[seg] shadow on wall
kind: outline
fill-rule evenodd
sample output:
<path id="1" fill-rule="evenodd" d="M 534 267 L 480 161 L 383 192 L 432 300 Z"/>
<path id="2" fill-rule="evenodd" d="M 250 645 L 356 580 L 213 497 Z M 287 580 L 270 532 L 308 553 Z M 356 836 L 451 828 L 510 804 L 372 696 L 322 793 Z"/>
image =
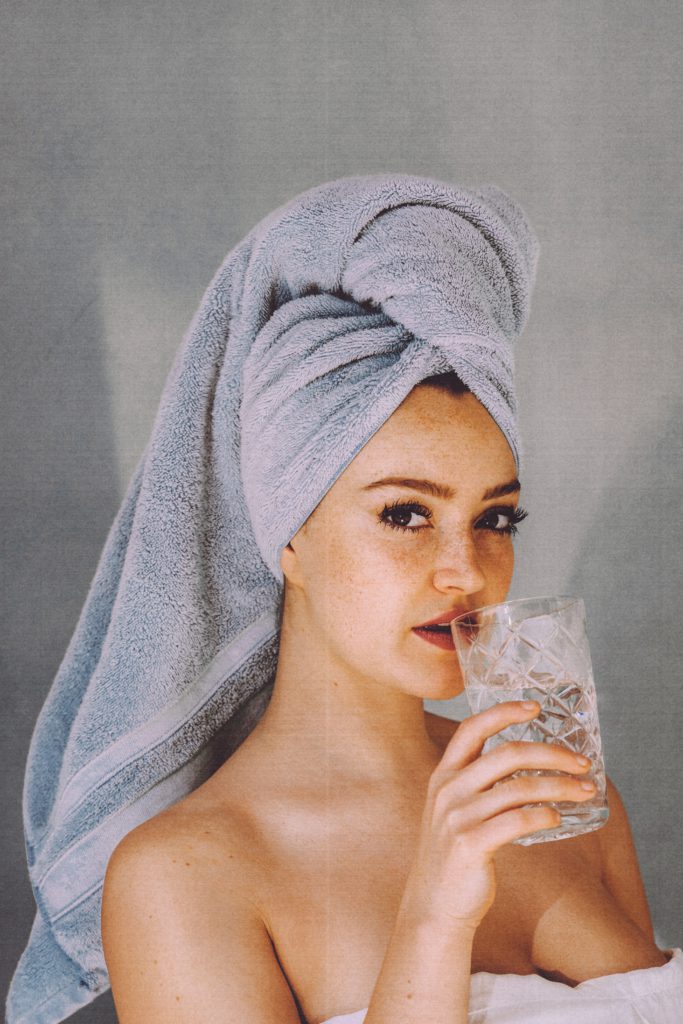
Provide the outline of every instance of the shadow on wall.
<path id="1" fill-rule="evenodd" d="M 683 581 L 683 546 L 681 542 L 681 508 L 683 504 L 683 408 L 679 406 L 655 436 L 641 437 L 602 496 L 597 515 L 582 548 L 568 591 L 586 597 L 588 629 L 597 686 L 608 773 L 618 786 L 630 816 L 659 944 L 679 945 L 683 939 L 683 890 L 678 883 L 664 890 L 655 888 L 655 879 L 678 878 L 683 821 L 680 794 L 683 790 L 683 756 L 680 743 L 681 671 L 683 664 L 683 641 L 681 592 Z"/>

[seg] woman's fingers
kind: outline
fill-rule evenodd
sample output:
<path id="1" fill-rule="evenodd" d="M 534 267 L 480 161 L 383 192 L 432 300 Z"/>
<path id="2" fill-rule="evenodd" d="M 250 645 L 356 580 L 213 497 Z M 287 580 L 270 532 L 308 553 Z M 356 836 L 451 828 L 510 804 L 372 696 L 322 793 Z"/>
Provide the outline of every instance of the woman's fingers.
<path id="1" fill-rule="evenodd" d="M 530 721 L 540 713 L 540 705 L 536 702 L 507 701 L 496 705 L 463 720 L 448 743 L 440 763 L 440 769 L 460 770 L 478 758 L 487 739 L 511 725 Z"/>
<path id="2" fill-rule="evenodd" d="M 479 824 L 475 833 L 463 832 L 458 838 L 467 841 L 469 836 L 475 837 L 475 847 L 483 853 L 492 854 L 505 844 L 537 831 L 556 827 L 562 820 L 560 813 L 549 805 L 539 807 L 523 807 L 504 812 Z"/>
<path id="3" fill-rule="evenodd" d="M 590 767 L 590 761 L 566 747 L 555 744 L 536 742 L 512 741 L 504 743 L 482 755 L 456 774 L 449 772 L 442 777 L 441 786 L 449 789 L 453 798 L 484 791 L 503 779 L 519 771 L 553 771 L 584 776 Z"/>
<path id="4" fill-rule="evenodd" d="M 457 804 L 450 803 L 444 810 L 449 830 L 459 832 L 475 827 L 497 815 L 504 816 L 507 811 L 527 805 L 549 802 L 559 803 L 566 802 L 574 803 L 591 799 L 596 793 L 596 786 L 587 780 L 577 779 L 566 776 L 525 776 L 505 781 L 463 803 Z"/>
<path id="5" fill-rule="evenodd" d="M 595 790 L 580 786 L 591 763 L 563 746 L 538 742 L 504 741 L 504 737 L 485 754 L 481 753 L 487 740 L 508 727 L 532 721 L 541 711 L 539 703 L 505 702 L 465 719 L 458 727 L 429 780 L 417 853 L 405 892 L 411 905 L 433 915 L 435 905 L 443 910 L 446 920 L 467 920 L 477 926 L 490 906 L 495 893 L 495 875 L 492 856 L 501 846 L 535 832 L 555 827 L 562 821 L 559 811 L 551 804 L 576 804 L 594 797 Z"/>
<path id="6" fill-rule="evenodd" d="M 541 709 L 535 701 L 532 708 L 520 702 L 504 702 L 463 721 L 450 741 L 432 778 L 433 787 L 440 788 L 451 780 L 457 789 L 470 793 L 487 788 L 503 778 L 521 770 L 558 771 L 583 775 L 590 767 L 590 760 L 562 745 L 541 742 L 513 741 L 502 742 L 483 755 L 482 750 L 486 740 L 510 726 L 532 720 Z"/>

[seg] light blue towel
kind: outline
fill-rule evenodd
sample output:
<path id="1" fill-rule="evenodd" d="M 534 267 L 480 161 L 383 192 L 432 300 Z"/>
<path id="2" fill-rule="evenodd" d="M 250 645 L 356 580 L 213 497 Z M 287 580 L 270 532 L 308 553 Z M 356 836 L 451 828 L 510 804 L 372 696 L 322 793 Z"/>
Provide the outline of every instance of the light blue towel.
<path id="1" fill-rule="evenodd" d="M 512 344 L 525 323 L 536 260 L 536 243 L 522 211 L 493 186 L 474 191 L 407 174 L 344 178 L 310 190 L 269 215 L 229 254 L 209 287 L 172 366 L 150 438 L 109 535 L 77 626 L 34 730 L 27 763 L 23 802 L 28 864 L 39 912 L 8 996 L 8 1024 L 55 1024 L 109 987 L 100 938 L 101 887 L 106 864 L 115 845 L 129 830 L 197 787 L 249 733 L 267 704 L 277 661 L 282 578 L 278 556 L 344 468 L 421 379 L 453 369 L 495 417 L 519 462 L 512 370 Z"/>

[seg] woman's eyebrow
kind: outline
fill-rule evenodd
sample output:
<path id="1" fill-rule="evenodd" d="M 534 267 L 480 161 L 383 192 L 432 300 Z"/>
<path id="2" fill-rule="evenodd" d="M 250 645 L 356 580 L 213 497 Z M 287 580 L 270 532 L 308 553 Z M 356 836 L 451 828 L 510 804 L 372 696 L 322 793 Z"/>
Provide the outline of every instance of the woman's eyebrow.
<path id="1" fill-rule="evenodd" d="M 502 485 L 495 486 L 484 493 L 482 501 L 506 496 L 510 494 L 519 492 L 521 488 L 520 480 L 516 478 Z"/>
<path id="2" fill-rule="evenodd" d="M 454 497 L 456 492 L 449 486 L 426 479 L 417 478 L 387 477 L 364 486 L 363 491 L 388 486 L 399 486 L 429 494 L 434 496 L 448 499 Z M 516 478 L 508 482 L 488 489 L 483 495 L 482 500 L 488 500 L 501 497 L 518 492 L 521 488 L 520 481 Z"/>

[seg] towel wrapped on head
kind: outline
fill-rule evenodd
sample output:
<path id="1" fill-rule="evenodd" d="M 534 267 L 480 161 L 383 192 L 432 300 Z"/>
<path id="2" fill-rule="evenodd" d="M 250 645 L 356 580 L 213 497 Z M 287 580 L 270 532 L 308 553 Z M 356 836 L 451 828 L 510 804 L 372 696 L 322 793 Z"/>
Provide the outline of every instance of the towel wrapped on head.
<path id="1" fill-rule="evenodd" d="M 473 191 L 408 174 L 342 178 L 310 190 L 269 215 L 229 254 L 208 288 L 172 366 L 150 437 L 104 547 L 81 616 L 35 727 L 28 756 L 23 805 L 28 865 L 39 911 L 8 995 L 8 1024 L 56 1024 L 108 987 L 99 926 L 103 875 L 111 852 L 126 832 L 193 790 L 229 755 L 254 726 L 268 702 L 276 666 L 282 583 L 279 555 L 348 463 L 422 379 L 453 370 L 494 417 L 520 463 L 513 384 L 513 343 L 526 321 L 536 262 L 536 242 L 523 213 L 503 192 L 493 186 Z"/>

